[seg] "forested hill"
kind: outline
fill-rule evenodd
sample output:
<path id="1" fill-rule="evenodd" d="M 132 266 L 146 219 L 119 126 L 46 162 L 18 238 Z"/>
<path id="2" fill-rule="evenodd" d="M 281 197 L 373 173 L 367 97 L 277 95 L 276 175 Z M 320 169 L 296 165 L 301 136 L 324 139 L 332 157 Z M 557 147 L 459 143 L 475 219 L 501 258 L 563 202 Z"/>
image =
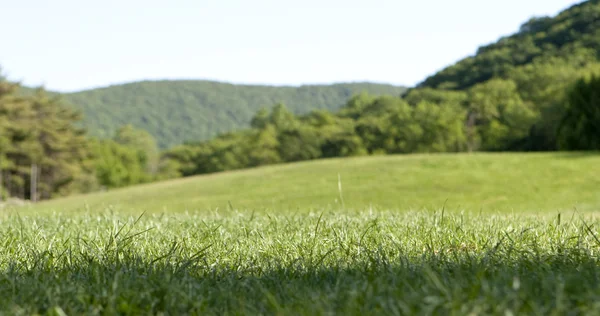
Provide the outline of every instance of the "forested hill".
<path id="1" fill-rule="evenodd" d="M 506 77 L 517 67 L 534 62 L 544 63 L 552 58 L 567 59 L 574 65 L 582 64 L 587 60 L 599 58 L 600 48 L 600 0 L 590 0 L 575 5 L 563 11 L 554 17 L 541 17 L 533 18 L 523 24 L 518 32 L 510 36 L 504 37 L 495 43 L 480 47 L 475 55 L 464 59 L 427 78 L 417 86 L 423 87 L 456 90 L 463 90 L 495 77 Z"/>
<path id="2" fill-rule="evenodd" d="M 238 85 L 209 81 L 146 81 L 113 86 L 73 93 L 64 94 L 66 101 L 83 113 L 85 126 L 91 135 L 109 138 L 121 125 L 128 124 L 147 130 L 154 136 L 162 149 L 188 141 L 208 140 L 220 133 L 247 128 L 252 117 L 261 107 L 269 108 L 278 103 L 283 103 L 294 113 L 303 114 L 315 109 L 336 110 L 343 106 L 351 96 L 364 91 L 376 95 L 400 95 L 406 88 L 390 85 L 366 83 L 354 83 L 326 85 L 310 85 L 295 87 L 261 86 L 255 85 Z"/>

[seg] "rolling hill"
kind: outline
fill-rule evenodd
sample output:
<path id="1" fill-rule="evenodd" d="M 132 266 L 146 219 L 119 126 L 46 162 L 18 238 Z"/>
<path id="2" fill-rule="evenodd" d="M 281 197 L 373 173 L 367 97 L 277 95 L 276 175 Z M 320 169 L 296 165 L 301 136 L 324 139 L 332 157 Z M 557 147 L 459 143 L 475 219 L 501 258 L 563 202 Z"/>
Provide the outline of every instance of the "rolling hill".
<path id="1" fill-rule="evenodd" d="M 336 210 L 344 207 L 348 210 L 364 211 L 370 208 L 388 210 L 439 210 L 445 205 L 447 210 L 518 212 L 539 211 L 545 214 L 576 209 L 583 211 L 600 210 L 600 196 L 597 189 L 600 183 L 596 175 L 600 173 L 600 155 L 579 153 L 520 153 L 516 154 L 455 154 L 384 156 L 320 160 L 263 167 L 198 176 L 130 187 L 107 192 L 61 198 L 37 204 L 31 210 L 38 214 L 48 211 L 79 212 L 88 209 L 96 212 L 110 208 L 120 212 L 140 214 L 143 210 L 151 213 L 216 212 L 222 214 L 232 207 L 241 211 L 275 212 L 322 210 Z M 341 199 L 338 185 L 338 174 L 342 185 Z"/>
<path id="2" fill-rule="evenodd" d="M 119 127 L 126 124 L 145 129 L 153 135 L 162 149 L 189 141 L 194 141 L 210 139 L 218 134 L 247 127 L 253 115 L 262 107 L 270 107 L 277 103 L 283 103 L 296 114 L 302 114 L 314 109 L 334 110 L 342 106 L 353 95 L 364 91 L 376 95 L 400 95 L 406 88 L 390 85 L 366 83 L 354 83 L 326 85 L 309 85 L 293 87 L 242 85 L 200 80 L 165 80 L 136 82 L 77 92 L 63 94 L 66 101 L 85 115 L 84 124 L 92 135 L 102 137 L 110 136 Z"/>

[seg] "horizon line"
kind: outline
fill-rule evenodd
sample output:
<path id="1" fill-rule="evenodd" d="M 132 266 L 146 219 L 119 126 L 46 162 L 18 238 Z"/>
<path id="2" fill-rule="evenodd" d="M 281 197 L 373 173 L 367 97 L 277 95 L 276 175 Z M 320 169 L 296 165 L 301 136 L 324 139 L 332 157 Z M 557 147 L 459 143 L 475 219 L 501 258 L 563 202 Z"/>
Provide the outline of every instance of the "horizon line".
<path id="1" fill-rule="evenodd" d="M 5 79 L 19 84 L 23 87 L 32 89 L 41 88 L 49 92 L 64 94 L 70 94 L 96 90 L 107 89 L 120 86 L 124 86 L 138 83 L 159 82 L 205 82 L 237 86 L 254 87 L 292 88 L 296 88 L 316 86 L 331 86 L 349 84 L 365 84 L 384 85 L 401 88 L 408 88 L 416 86 L 416 84 L 398 84 L 389 82 L 369 80 L 345 80 L 325 82 L 310 82 L 294 84 L 286 83 L 279 84 L 273 83 L 263 83 L 239 82 L 215 79 L 205 78 L 179 77 L 181 78 L 151 78 L 127 80 L 87 87 L 75 90 L 65 89 L 50 89 L 46 87 L 46 83 L 36 84 L 25 84 L 23 81 L 11 79 L 5 77 Z"/>

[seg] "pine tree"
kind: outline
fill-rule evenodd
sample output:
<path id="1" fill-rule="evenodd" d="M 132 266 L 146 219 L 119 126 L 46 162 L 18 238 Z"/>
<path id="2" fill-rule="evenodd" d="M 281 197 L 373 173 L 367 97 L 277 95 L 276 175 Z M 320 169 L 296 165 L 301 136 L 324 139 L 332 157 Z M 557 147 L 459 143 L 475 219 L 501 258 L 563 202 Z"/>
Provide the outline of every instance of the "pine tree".
<path id="1" fill-rule="evenodd" d="M 83 129 L 78 128 L 74 125 L 81 119 L 80 115 L 66 107 L 59 98 L 49 96 L 42 87 L 38 89 L 30 96 L 22 96 L 17 93 L 18 84 L 2 81 L 0 85 L 0 168 L 3 186 L 8 195 L 31 200 L 47 199 L 57 195 L 63 195 L 71 192 L 76 189 L 73 184 L 84 172 L 88 155 L 88 142 Z M 31 196 L 34 190 L 37 195 Z M 32 175 L 32 170 L 37 173 Z"/>
<path id="2" fill-rule="evenodd" d="M 31 163 L 37 165 L 39 170 L 39 187 L 42 198 L 50 198 L 54 196 L 67 194 L 76 189 L 72 185 L 90 166 L 91 153 L 88 140 L 84 129 L 75 126 L 82 118 L 81 114 L 70 109 L 64 105 L 59 97 L 51 97 L 42 89 L 38 89 L 32 98 L 31 105 L 34 115 L 35 125 L 31 128 L 38 146 L 30 153 Z"/>
<path id="3" fill-rule="evenodd" d="M 9 124 L 10 122 L 7 116 L 4 112 L 9 108 L 9 103 L 13 102 L 11 99 L 12 95 L 16 89 L 16 85 L 15 85 L 3 80 L 0 76 L 0 201 L 2 201 L 6 194 L 6 189 L 4 185 L 5 177 L 5 170 L 10 166 L 10 162 L 7 158 L 7 153 L 10 149 L 11 143 L 8 132 Z"/>
<path id="4" fill-rule="evenodd" d="M 2 182 L 4 190 L 8 196 L 17 196 L 25 199 L 25 191 L 26 178 L 29 174 L 30 170 L 27 169 L 28 159 L 30 152 L 35 147 L 33 143 L 30 130 L 33 124 L 30 119 L 33 113 L 27 99 L 18 95 L 17 91 L 19 84 L 0 79 L 0 169 L 2 176 Z"/>

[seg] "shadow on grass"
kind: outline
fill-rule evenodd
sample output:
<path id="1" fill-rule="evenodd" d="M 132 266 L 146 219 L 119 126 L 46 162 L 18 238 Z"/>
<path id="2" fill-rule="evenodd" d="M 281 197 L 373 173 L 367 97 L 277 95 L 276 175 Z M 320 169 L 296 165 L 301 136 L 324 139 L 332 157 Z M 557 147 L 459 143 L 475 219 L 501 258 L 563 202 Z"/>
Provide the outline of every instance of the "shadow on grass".
<path id="1" fill-rule="evenodd" d="M 200 253 L 193 257 L 181 258 L 173 257 L 149 260 L 131 250 L 102 258 L 72 253 L 54 254 L 47 252 L 39 254 L 35 260 L 5 262 L 0 277 L 0 309 L 10 314 L 132 314 L 153 314 L 164 312 L 175 315 L 186 314 L 329 314 L 360 315 L 380 313 L 391 314 L 456 314 L 481 313 L 504 314 L 506 310 L 516 314 L 587 313 L 600 311 L 600 274 L 598 257 L 589 252 L 578 249 L 558 249 L 552 254 L 536 252 L 534 244 L 530 250 L 515 250 L 508 247 L 490 248 L 484 253 L 465 250 L 425 253 L 421 256 L 402 256 L 388 257 L 374 250 L 363 259 L 349 262 L 316 262 L 300 257 L 295 263 L 283 265 L 275 261 L 255 265 L 245 262 L 210 262 Z"/>
<path id="2" fill-rule="evenodd" d="M 564 152 L 559 152 L 557 155 L 558 158 L 567 159 L 578 159 L 585 158 L 600 157 L 600 151 L 562 151 Z"/>

